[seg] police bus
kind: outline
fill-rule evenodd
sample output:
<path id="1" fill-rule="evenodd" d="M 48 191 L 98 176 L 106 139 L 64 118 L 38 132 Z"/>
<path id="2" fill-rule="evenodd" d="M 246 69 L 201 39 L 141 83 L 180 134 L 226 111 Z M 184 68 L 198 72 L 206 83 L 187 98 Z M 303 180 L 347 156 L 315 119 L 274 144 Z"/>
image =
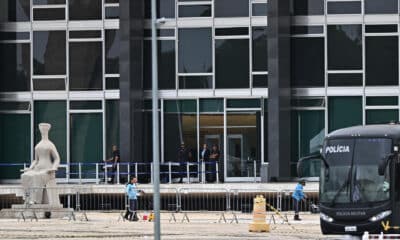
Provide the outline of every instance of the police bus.
<path id="1" fill-rule="evenodd" d="M 393 226 L 400 226 L 400 160 L 399 156 L 400 134 L 400 125 L 392 124 L 378 125 L 358 126 L 341 129 L 326 135 L 320 154 L 300 159 L 298 165 L 298 173 L 300 177 L 306 177 L 304 173 L 309 172 L 310 163 L 320 162 L 320 225 L 323 234 L 361 234 L 365 231 L 378 233 L 383 231 L 383 223 Z"/>

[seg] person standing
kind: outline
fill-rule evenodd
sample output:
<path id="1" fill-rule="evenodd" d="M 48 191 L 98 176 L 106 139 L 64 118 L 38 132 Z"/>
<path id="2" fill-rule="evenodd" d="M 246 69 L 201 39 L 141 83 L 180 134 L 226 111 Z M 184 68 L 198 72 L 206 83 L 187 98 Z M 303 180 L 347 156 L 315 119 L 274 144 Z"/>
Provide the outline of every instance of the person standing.
<path id="1" fill-rule="evenodd" d="M 112 170 L 111 179 L 109 183 L 114 183 L 115 176 L 117 171 L 117 166 L 120 162 L 120 151 L 119 151 L 117 146 L 116 145 L 112 145 L 112 157 L 104 161 L 104 162 L 108 163 L 112 163 Z"/>
<path id="2" fill-rule="evenodd" d="M 219 164 L 220 152 L 218 149 L 218 146 L 215 144 L 213 144 L 212 147 L 210 154 L 210 165 L 209 163 L 210 169 L 211 174 L 210 172 L 209 178 L 207 181 L 208 182 L 214 182 L 216 179 L 216 164 Z M 219 169 L 221 169 L 220 167 Z"/>
<path id="3" fill-rule="evenodd" d="M 138 193 L 136 184 L 137 182 L 137 178 L 135 177 L 131 177 L 130 181 L 126 186 L 126 193 L 128 197 L 129 205 L 129 206 L 124 217 L 126 219 L 132 221 L 137 221 L 139 220 L 137 216 L 136 209 L 137 211 L 137 193 Z"/>
<path id="4" fill-rule="evenodd" d="M 304 194 L 303 189 L 304 185 L 305 187 L 305 182 L 304 180 L 300 180 L 296 186 L 294 191 L 292 195 L 293 201 L 293 205 L 295 214 L 294 216 L 294 220 L 298 221 L 302 221 L 301 220 L 299 216 L 299 209 L 300 203 L 301 201 L 306 199 L 308 197 Z"/>
<path id="5" fill-rule="evenodd" d="M 203 171 L 203 168 L 201 169 L 202 175 L 205 174 L 205 177 L 208 183 L 209 175 L 209 173 L 207 172 L 211 171 L 210 166 L 210 151 L 206 143 L 204 143 L 202 148 L 200 152 L 200 157 L 201 163 L 205 166 L 204 169 L 206 173 L 207 171 L 206 175 Z"/>
<path id="6" fill-rule="evenodd" d="M 188 156 L 188 151 L 186 147 L 184 142 L 182 142 L 180 147 L 178 150 L 178 162 L 180 163 L 179 170 L 179 174 L 180 179 L 179 183 L 181 183 L 183 182 L 183 178 L 185 175 L 186 169 L 185 165 L 187 164 L 189 155 Z"/>

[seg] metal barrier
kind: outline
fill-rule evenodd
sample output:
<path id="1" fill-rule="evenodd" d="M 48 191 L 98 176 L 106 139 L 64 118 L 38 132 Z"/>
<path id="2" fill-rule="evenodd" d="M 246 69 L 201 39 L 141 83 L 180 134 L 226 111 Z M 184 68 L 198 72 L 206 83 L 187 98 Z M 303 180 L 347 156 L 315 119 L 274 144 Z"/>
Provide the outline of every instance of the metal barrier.
<path id="1" fill-rule="evenodd" d="M 250 218 L 253 207 L 253 200 L 256 195 L 262 195 L 267 200 L 268 205 L 279 211 L 283 211 L 286 219 L 287 212 L 293 210 L 291 191 L 280 191 L 256 188 L 252 189 L 239 188 L 207 187 L 204 185 L 191 186 L 178 188 L 169 186 L 161 186 L 160 192 L 161 198 L 161 204 L 160 209 L 165 213 L 170 214 L 170 221 L 177 221 L 176 214 L 180 214 L 183 216 L 181 222 L 190 221 L 201 213 L 208 213 L 212 212 L 217 213 L 219 217 L 218 222 L 227 222 L 226 214 L 232 215 L 231 223 L 239 221 L 237 214 Z M 128 204 L 125 191 L 125 186 L 117 185 L 82 185 L 69 187 L 69 185 L 58 186 L 50 189 L 56 192 L 60 197 L 60 202 L 64 208 L 73 209 L 72 213 L 66 212 L 70 220 L 75 218 L 75 214 L 81 214 L 83 220 L 89 220 L 86 213 L 90 211 L 119 212 L 120 214 L 125 211 Z M 43 191 L 43 188 L 37 189 L 32 189 L 27 193 L 20 187 L 8 187 L 2 189 L 0 196 L 0 209 L 10 208 L 14 204 L 29 204 L 29 196 L 37 191 Z M 136 189 L 142 190 L 138 198 L 138 205 L 137 210 L 140 212 L 150 212 L 153 210 L 152 201 L 153 190 L 151 186 L 142 186 L 139 184 Z M 305 192 L 308 196 L 308 200 L 301 203 L 300 211 L 309 211 L 311 202 L 318 204 L 318 192 Z M 43 215 L 43 209 L 34 209 L 35 212 Z M 274 213 L 269 207 L 267 210 L 273 218 Z M 28 206 L 25 211 L 33 211 Z"/>

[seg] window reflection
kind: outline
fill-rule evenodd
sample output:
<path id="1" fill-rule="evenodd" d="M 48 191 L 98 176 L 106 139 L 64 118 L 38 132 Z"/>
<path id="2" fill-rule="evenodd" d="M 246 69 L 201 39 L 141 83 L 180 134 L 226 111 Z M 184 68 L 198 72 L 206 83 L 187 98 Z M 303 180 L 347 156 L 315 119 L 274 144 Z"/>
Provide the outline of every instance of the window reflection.
<path id="1" fill-rule="evenodd" d="M 0 22 L 15 22 L 30 21 L 30 0 L 3 0 L 1 1 L 0 14 Z"/>
<path id="2" fill-rule="evenodd" d="M 212 72 L 212 41 L 211 36 L 212 36 L 210 28 L 198 28 L 196 29 L 179 29 L 179 73 L 193 73 Z"/>
<path id="3" fill-rule="evenodd" d="M 328 70 L 341 70 L 362 69 L 362 34 L 361 25 L 328 25 Z"/>
<path id="4" fill-rule="evenodd" d="M 85 90 L 102 90 L 102 42 L 69 42 L 70 47 L 69 50 L 70 55 L 69 59 L 70 69 L 70 90 L 76 90 L 80 91 Z"/>
<path id="5" fill-rule="evenodd" d="M 0 86 L 0 92 L 19 91 L 30 91 L 30 73 L 31 75 L 30 66 L 30 43 L 2 43 L 0 46 Z"/>
<path id="6" fill-rule="evenodd" d="M 106 64 L 106 73 L 119 73 L 119 49 L 120 51 L 119 44 L 120 38 L 119 34 L 119 30 L 106 30 L 105 33 L 105 41 L 106 61 L 105 66 Z"/>
<path id="7" fill-rule="evenodd" d="M 398 11 L 398 0 L 364 0 L 365 10 L 365 14 L 396 14 Z"/>
<path id="8" fill-rule="evenodd" d="M 39 31 L 33 33 L 33 65 L 34 69 L 33 71 L 35 75 L 61 75 L 66 74 L 66 35 L 65 31 Z"/>
<path id="9" fill-rule="evenodd" d="M 215 41 L 215 58 L 216 74 L 215 72 L 216 80 L 216 88 L 249 88 L 249 39 L 219 39 Z"/>
<path id="10" fill-rule="evenodd" d="M 249 15 L 249 1 L 247 0 L 214 0 L 215 8 L 215 17 L 248 17 Z"/>
<path id="11" fill-rule="evenodd" d="M 102 19 L 102 1 L 100 0 L 69 0 L 69 19 L 72 20 L 91 20 Z"/>

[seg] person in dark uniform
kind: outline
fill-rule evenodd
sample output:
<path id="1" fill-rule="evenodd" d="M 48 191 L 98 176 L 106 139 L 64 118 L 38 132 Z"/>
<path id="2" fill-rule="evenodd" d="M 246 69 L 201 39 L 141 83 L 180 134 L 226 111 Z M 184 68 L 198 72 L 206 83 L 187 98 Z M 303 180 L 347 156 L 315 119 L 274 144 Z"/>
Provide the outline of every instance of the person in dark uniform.
<path id="1" fill-rule="evenodd" d="M 185 143 L 183 142 L 182 141 L 181 145 L 178 150 L 178 162 L 180 163 L 179 172 L 180 172 L 179 175 L 180 179 L 179 183 L 182 183 L 183 181 L 183 177 L 185 176 L 186 168 L 185 166 L 189 159 L 189 154 L 188 150 L 185 146 Z"/>
<path id="2" fill-rule="evenodd" d="M 114 181 L 117 169 L 117 166 L 120 161 L 120 153 L 117 146 L 116 145 L 112 145 L 112 157 L 104 161 L 104 162 L 108 163 L 112 163 L 112 173 L 110 183 L 114 183 Z"/>
<path id="3" fill-rule="evenodd" d="M 208 175 L 207 182 L 215 182 L 216 180 L 216 164 L 219 164 L 220 152 L 218 149 L 218 146 L 215 144 L 213 144 L 212 147 L 210 154 L 209 160 L 210 164 L 208 164 L 209 168 L 209 170 L 206 170 L 212 172 Z"/>

